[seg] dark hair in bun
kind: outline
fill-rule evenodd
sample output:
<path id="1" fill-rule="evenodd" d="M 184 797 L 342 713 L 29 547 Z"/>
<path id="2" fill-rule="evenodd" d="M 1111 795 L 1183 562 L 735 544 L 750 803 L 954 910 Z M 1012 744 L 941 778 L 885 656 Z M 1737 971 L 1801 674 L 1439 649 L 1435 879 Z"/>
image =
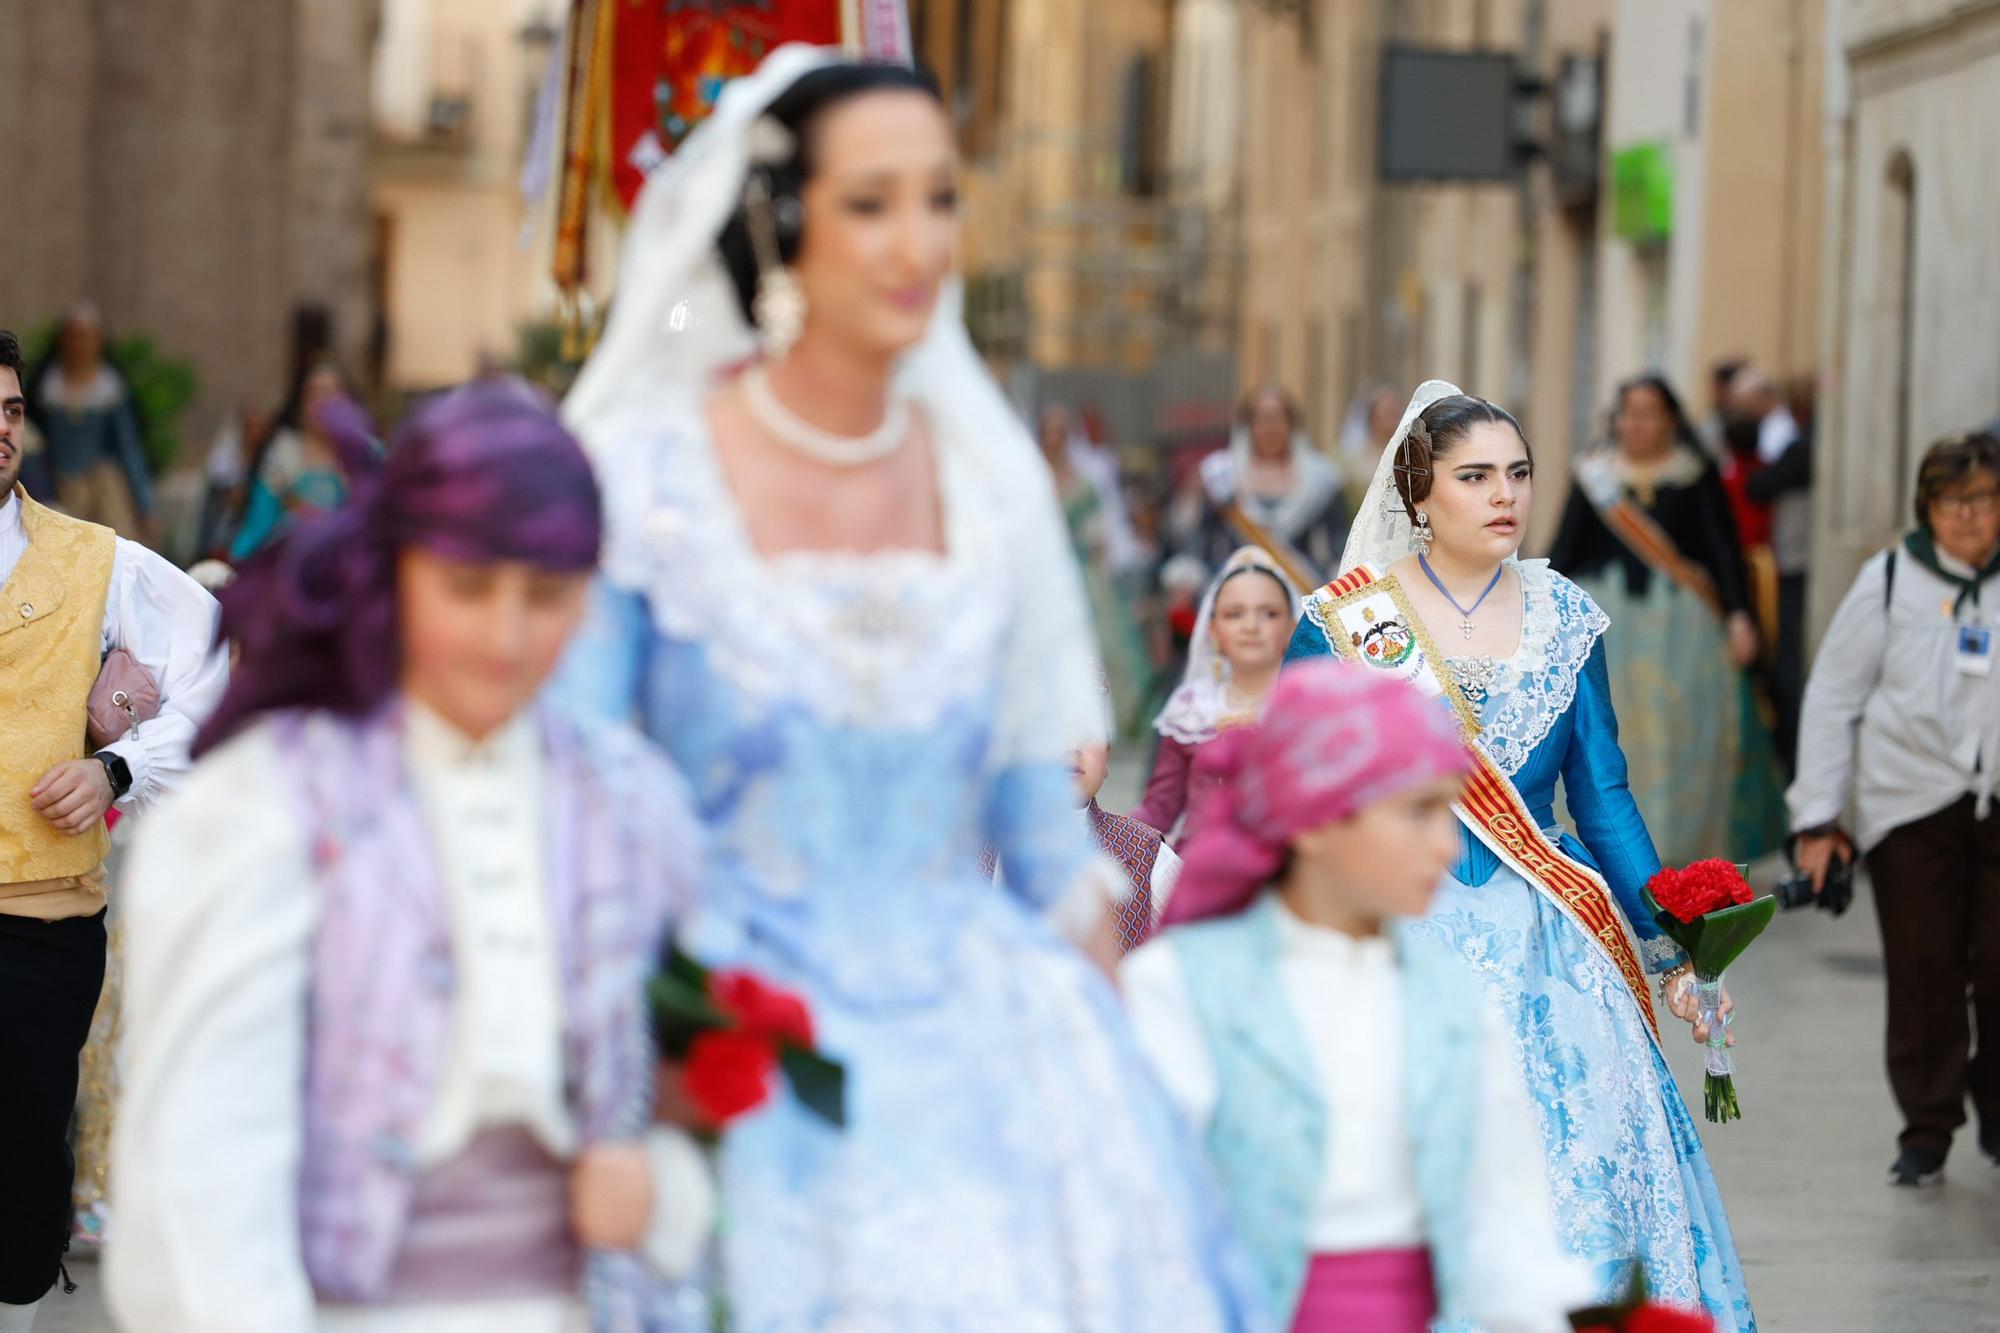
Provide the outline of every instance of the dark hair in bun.
<path id="1" fill-rule="evenodd" d="M 1504 423 L 1520 438 L 1532 465 L 1532 451 L 1517 421 L 1509 412 L 1484 399 L 1462 394 L 1445 397 L 1430 405 L 1414 420 L 1398 452 L 1394 469 L 1395 485 L 1408 513 L 1430 496 L 1437 466 L 1459 445 L 1477 424 Z"/>
<path id="2" fill-rule="evenodd" d="M 920 92 L 943 104 L 939 86 L 928 72 L 894 62 L 849 62 L 820 67 L 805 74 L 782 93 L 763 115 L 791 133 L 791 154 L 781 163 L 751 165 L 751 173 L 762 177 L 768 193 L 779 259 L 787 265 L 795 261 L 803 230 L 802 189 L 818 169 L 814 154 L 816 124 L 825 113 L 856 97 L 878 92 Z M 745 193 L 715 242 L 746 321 L 756 326 L 753 305 L 758 283 L 758 268 L 748 202 L 751 193 L 747 180 Z"/>

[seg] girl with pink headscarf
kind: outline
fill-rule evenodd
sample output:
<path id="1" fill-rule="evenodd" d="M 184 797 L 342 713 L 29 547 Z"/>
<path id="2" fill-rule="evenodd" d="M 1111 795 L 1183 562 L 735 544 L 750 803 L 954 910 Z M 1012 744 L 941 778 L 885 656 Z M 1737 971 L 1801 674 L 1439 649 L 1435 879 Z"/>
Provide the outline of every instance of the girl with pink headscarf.
<path id="1" fill-rule="evenodd" d="M 1356 665 L 1314 661 L 1282 675 L 1259 724 L 1221 738 L 1223 777 L 1196 827 L 1161 936 L 1128 957 L 1120 975 L 1142 1048 L 1206 1147 L 1279 1319 L 1296 1333 L 1419 1333 L 1435 1319 L 1467 1321 L 1492 1333 L 1556 1333 L 1595 1293 L 1590 1275 L 1564 1254 L 1554 1234 L 1539 1128 L 1515 1064 L 1514 1044 L 1453 952 L 1400 926 L 1423 912 L 1459 849 L 1453 809 L 1471 762 L 1448 714 L 1403 683 Z"/>

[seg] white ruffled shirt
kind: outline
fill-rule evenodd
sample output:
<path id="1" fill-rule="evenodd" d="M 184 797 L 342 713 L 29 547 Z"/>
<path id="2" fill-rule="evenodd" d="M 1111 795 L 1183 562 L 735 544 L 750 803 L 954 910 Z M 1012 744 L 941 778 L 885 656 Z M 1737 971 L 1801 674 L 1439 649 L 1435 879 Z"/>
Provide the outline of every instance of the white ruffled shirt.
<path id="1" fill-rule="evenodd" d="M 267 728 L 255 727 L 207 756 L 168 810 L 142 827 L 121 886 L 127 935 L 125 1085 L 112 1149 L 118 1219 L 105 1262 L 110 1305 L 122 1326 L 154 1333 L 440 1333 L 554 1333 L 584 1327 L 575 1299 L 565 1296 L 483 1303 L 317 1308 L 299 1250 L 297 1190 L 312 943 L 319 912 L 309 851 L 287 784 L 272 780 L 282 760 Z M 484 1129 L 525 1123 L 555 1156 L 572 1156 L 578 1139 L 565 1096 L 560 978 L 542 858 L 542 754 L 531 722 L 521 718 L 477 745 L 412 704 L 408 754 L 440 856 L 460 985 L 437 1097 L 419 1135 L 420 1160 L 432 1165 L 454 1154 Z M 705 1233 L 713 1193 L 701 1157 L 684 1136 L 659 1130 L 647 1140 L 654 1167 L 654 1219 L 644 1253 L 661 1270 L 685 1273 Z"/>
<path id="2" fill-rule="evenodd" d="M 1305 1240 L 1312 1253 L 1344 1253 L 1426 1245 L 1425 1224 L 1403 1104 L 1402 984 L 1393 947 L 1386 937 L 1363 939 L 1305 923 L 1287 909 L 1278 912 L 1281 980 L 1321 1082 L 1327 1132 L 1318 1197 Z M 1474 1149 L 1463 1210 L 1473 1231 L 1463 1293 L 1468 1317 L 1491 1333 L 1563 1333 L 1568 1311 L 1588 1305 L 1597 1294 L 1589 1273 L 1563 1251 L 1554 1230 L 1541 1134 L 1516 1064 L 1516 1047 L 1495 1013 L 1484 1014 Z M 1220 1098 L 1218 1076 L 1170 934 L 1143 945 L 1123 962 L 1120 979 L 1137 1039 L 1170 1097 L 1198 1132 L 1206 1132 Z"/>
<path id="3" fill-rule="evenodd" d="M 556 1157 L 573 1154 L 578 1139 L 563 1096 L 561 973 L 545 886 L 545 856 L 541 832 L 542 756 L 532 720 L 520 716 L 482 742 L 471 742 L 414 700 L 407 706 L 407 747 L 412 777 L 436 839 L 460 988 L 438 1094 L 418 1139 L 418 1158 L 425 1167 L 447 1160 L 486 1128 L 525 1124 Z"/>
<path id="4" fill-rule="evenodd" d="M 208 592 L 164 558 L 140 544 L 120 538 L 116 541 L 110 586 L 105 606 L 101 652 L 125 648 L 150 672 L 159 688 L 160 704 L 157 716 L 137 725 L 105 749 L 125 759 L 133 784 L 119 805 L 129 810 L 141 810 L 170 791 L 187 771 L 196 730 L 221 701 L 228 677 L 227 653 L 215 643 L 220 607 Z M 0 494 L 0 587 L 10 578 L 29 545 L 17 496 Z"/>

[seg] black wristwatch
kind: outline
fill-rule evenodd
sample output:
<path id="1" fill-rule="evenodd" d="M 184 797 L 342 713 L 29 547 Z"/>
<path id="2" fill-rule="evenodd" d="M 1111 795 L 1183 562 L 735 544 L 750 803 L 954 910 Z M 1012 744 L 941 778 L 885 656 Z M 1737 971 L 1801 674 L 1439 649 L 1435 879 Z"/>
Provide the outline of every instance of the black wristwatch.
<path id="1" fill-rule="evenodd" d="M 113 751 L 107 749 L 96 752 L 92 757 L 103 765 L 114 795 L 114 801 L 127 795 L 132 786 L 133 780 L 127 761 Z"/>

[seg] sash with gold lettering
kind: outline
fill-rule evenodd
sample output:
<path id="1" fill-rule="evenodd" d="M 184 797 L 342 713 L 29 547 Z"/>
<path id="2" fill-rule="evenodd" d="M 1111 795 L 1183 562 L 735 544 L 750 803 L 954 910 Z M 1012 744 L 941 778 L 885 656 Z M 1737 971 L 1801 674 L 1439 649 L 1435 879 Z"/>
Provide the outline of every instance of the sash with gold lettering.
<path id="1" fill-rule="evenodd" d="M 1260 548 L 1276 567 L 1290 579 L 1295 588 L 1303 589 L 1315 586 L 1319 577 L 1311 564 L 1297 549 L 1251 517 L 1238 501 L 1232 500 L 1220 508 L 1220 514 L 1241 544 Z"/>
<path id="2" fill-rule="evenodd" d="M 1568 854 L 1542 831 L 1513 782 L 1500 770 L 1479 740 L 1481 728 L 1476 715 L 1394 576 L 1378 577 L 1365 567 L 1353 570 L 1306 598 L 1305 613 L 1339 657 L 1392 673 L 1453 708 L 1478 762 L 1454 813 L 1499 860 L 1538 888 L 1608 957 L 1625 980 L 1657 1041 L 1657 1016 L 1636 936 L 1601 875 Z"/>
<path id="3" fill-rule="evenodd" d="M 1705 568 L 1684 554 L 1647 511 L 1628 494 L 1614 455 L 1602 451 L 1592 454 L 1577 466 L 1576 486 L 1609 532 L 1655 574 L 1667 579 L 1703 602 L 1719 619 L 1724 613 L 1715 584 Z M 1684 447 L 1674 460 L 1675 466 L 1656 480 L 1666 483 L 1693 482 L 1705 464 Z"/>

